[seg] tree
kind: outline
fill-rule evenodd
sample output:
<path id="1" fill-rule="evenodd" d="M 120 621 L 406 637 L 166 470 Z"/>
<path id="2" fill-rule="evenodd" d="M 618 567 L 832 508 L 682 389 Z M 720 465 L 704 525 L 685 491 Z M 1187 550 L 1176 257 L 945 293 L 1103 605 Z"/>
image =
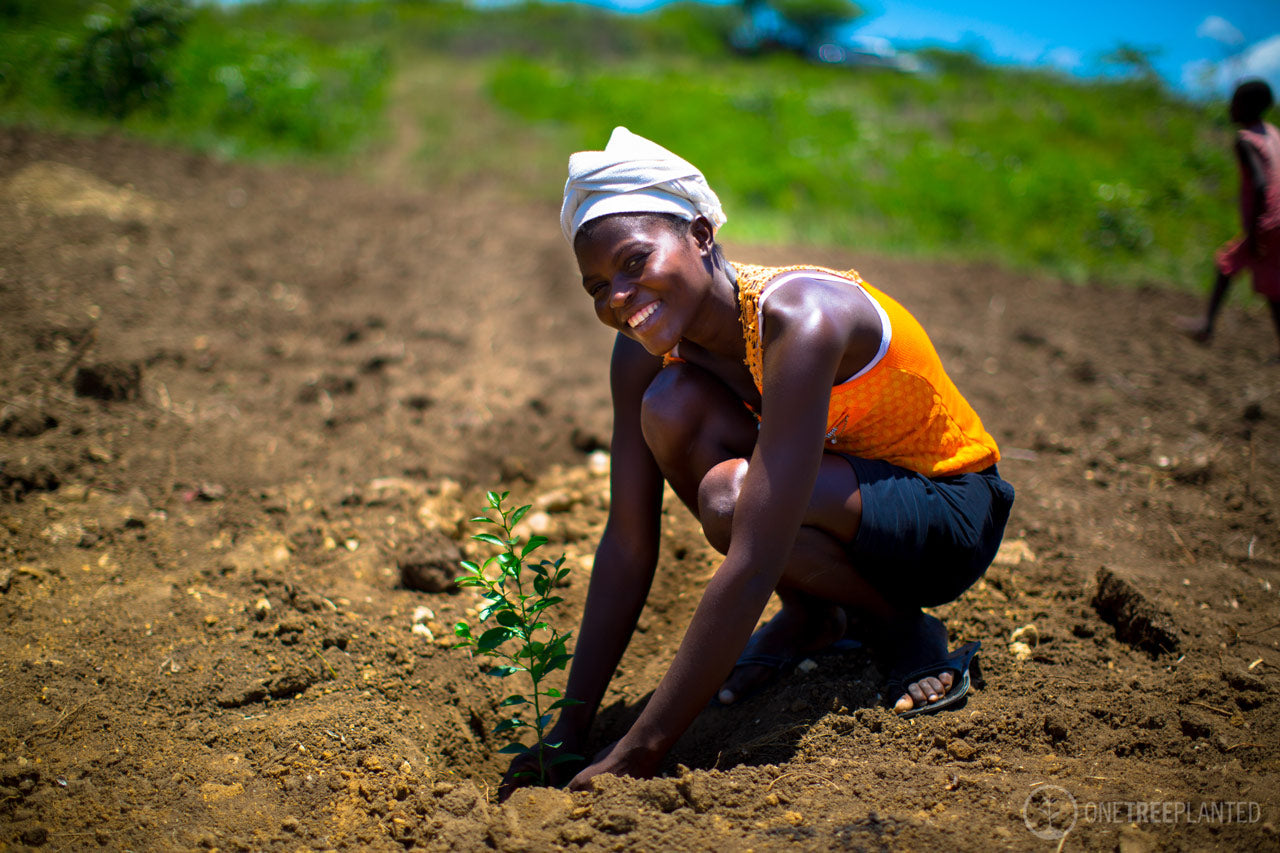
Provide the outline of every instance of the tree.
<path id="1" fill-rule="evenodd" d="M 835 27 L 849 23 L 863 16 L 864 10 L 851 0 L 768 0 L 769 4 L 786 20 L 801 30 L 808 42 L 814 40 Z M 746 0 L 749 8 L 752 3 L 764 2 L 764 0 Z"/>

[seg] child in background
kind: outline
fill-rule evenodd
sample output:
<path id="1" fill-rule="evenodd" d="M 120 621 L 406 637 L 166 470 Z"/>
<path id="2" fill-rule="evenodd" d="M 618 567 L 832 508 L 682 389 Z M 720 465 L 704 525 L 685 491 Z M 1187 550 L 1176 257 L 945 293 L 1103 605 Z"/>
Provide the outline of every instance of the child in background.
<path id="1" fill-rule="evenodd" d="M 920 609 L 952 601 L 984 574 L 999 545 L 1014 493 L 996 471 L 999 449 L 948 377 L 924 330 L 902 306 L 852 273 L 807 266 L 771 268 L 727 262 L 714 236 L 725 215 L 698 169 L 655 143 L 617 127 L 604 151 L 579 152 L 570 159 L 561 223 L 600 321 L 616 332 L 611 368 L 613 422 L 610 514 L 596 555 L 566 693 L 583 704 L 563 709 L 546 742 L 582 755 L 599 703 L 634 630 L 656 570 L 664 480 L 700 521 L 710 543 L 726 557 L 707 586 L 670 667 L 628 733 L 581 768 L 571 785 L 582 788 L 599 772 L 644 777 L 655 773 L 667 751 L 712 699 L 730 705 L 812 653 L 842 640 L 852 617 L 888 661 L 887 703 L 903 716 L 958 706 L 966 694 L 976 642 L 949 653 L 946 626 Z M 752 633 L 773 593 L 783 603 L 779 614 Z M 510 793 L 528 755 L 514 761 L 502 793 Z"/>
<path id="2" fill-rule="evenodd" d="M 1273 321 L 1280 340 L 1280 131 L 1262 118 L 1273 103 L 1273 92 L 1264 80 L 1256 79 L 1243 82 L 1235 89 L 1230 105 L 1230 119 L 1239 126 L 1235 146 L 1241 177 L 1240 208 L 1243 236 L 1223 246 L 1216 255 L 1217 276 L 1203 318 L 1178 318 L 1176 322 L 1181 329 L 1198 342 L 1207 343 L 1211 339 L 1215 322 L 1233 277 L 1246 267 L 1251 271 L 1254 290 L 1268 300 Z M 1280 361 L 1279 354 L 1272 361 Z"/>

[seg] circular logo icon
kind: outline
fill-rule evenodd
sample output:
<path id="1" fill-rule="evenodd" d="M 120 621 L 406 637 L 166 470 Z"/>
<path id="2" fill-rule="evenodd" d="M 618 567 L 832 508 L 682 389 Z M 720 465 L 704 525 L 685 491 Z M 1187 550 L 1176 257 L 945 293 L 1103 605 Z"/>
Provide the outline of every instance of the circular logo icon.
<path id="1" fill-rule="evenodd" d="M 1024 823 L 1029 831 L 1039 838 L 1047 840 L 1060 840 L 1075 826 L 1077 819 L 1077 807 L 1073 795 L 1064 788 L 1054 785 L 1042 785 L 1033 789 L 1028 795 L 1022 808 Z"/>

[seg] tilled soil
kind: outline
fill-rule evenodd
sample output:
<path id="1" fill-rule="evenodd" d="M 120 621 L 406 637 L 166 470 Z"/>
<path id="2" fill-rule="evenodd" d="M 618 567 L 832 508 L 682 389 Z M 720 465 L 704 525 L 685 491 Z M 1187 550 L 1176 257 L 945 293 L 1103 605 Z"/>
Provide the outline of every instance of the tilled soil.
<path id="1" fill-rule="evenodd" d="M 824 656 L 738 707 L 706 710 L 654 780 L 603 779 L 591 793 L 533 789 L 497 804 L 502 686 L 448 639 L 477 598 L 448 588 L 487 488 L 509 489 L 573 567 L 561 622 L 575 624 L 607 506 L 609 333 L 595 320 L 550 207 L 529 206 L 486 186 L 436 192 L 297 169 L 239 166 L 114 138 L 71 139 L 14 129 L 0 131 L 0 522 L 0 849 L 473 850 L 1275 849 L 1280 846 L 1280 526 L 1280 367 L 1264 365 L 1275 338 L 1257 305 L 1230 309 L 1211 349 L 1171 334 L 1169 317 L 1200 308 L 1198 295 L 1065 284 L 986 267 L 908 261 L 842 251 L 732 245 L 735 260 L 853 267 L 915 311 L 1005 453 L 1000 469 L 1019 491 L 1004 550 L 983 581 L 940 613 L 955 639 L 981 639 L 980 674 L 963 710 L 902 722 L 881 708 L 882 671 L 865 650 Z M 658 579 L 592 735 L 598 747 L 621 735 L 661 676 L 716 561 L 689 514 L 669 499 Z"/>

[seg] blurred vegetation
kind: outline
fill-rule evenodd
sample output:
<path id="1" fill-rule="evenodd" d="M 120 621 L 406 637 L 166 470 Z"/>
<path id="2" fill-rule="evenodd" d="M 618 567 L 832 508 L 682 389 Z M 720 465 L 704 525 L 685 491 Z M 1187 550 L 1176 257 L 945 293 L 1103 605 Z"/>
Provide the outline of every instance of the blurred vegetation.
<path id="1" fill-rule="evenodd" d="M 749 58 L 734 56 L 727 43 L 743 7 L 677 4 L 644 16 L 623 16 L 569 4 L 512 5 L 480 10 L 447 0 L 273 0 L 236 7 L 170 7 L 182 22 L 158 50 L 126 33 L 147 27 L 129 3 L 80 0 L 0 0 L 0 120 L 89 132 L 108 127 L 233 155 L 349 158 L 410 126 L 421 179 L 438 183 L 482 182 L 557 203 L 569 151 L 602 146 L 614 124 L 625 125 L 698 163 L 722 197 L 730 218 L 723 235 L 729 243 L 782 241 L 846 246 L 921 255 L 990 260 L 1078 279 L 1172 283 L 1200 288 L 1211 278 L 1211 250 L 1236 230 L 1236 175 L 1224 107 L 1181 100 L 1148 73 L 1082 82 L 1051 71 L 989 67 L 967 53 L 926 52 L 924 74 L 820 66 L 786 54 Z M 85 101 L 86 82 L 102 75 L 132 81 L 116 107 Z M 142 43 L 138 80 L 97 58 L 104 42 L 118 53 Z M 1122 44 L 1115 60 L 1138 70 L 1143 51 Z"/>
<path id="2" fill-rule="evenodd" d="M 188 5 L 181 0 L 102 3 L 83 0 L 0 0 L 0 121 L 27 123 L 65 131 L 95 132 L 113 127 L 167 142 L 191 145 L 227 156 L 334 157 L 352 153 L 377 135 L 391 66 L 385 43 L 375 38 L 319 40 L 293 31 L 285 4 L 278 4 L 276 25 L 246 26 L 240 11 Z"/>

